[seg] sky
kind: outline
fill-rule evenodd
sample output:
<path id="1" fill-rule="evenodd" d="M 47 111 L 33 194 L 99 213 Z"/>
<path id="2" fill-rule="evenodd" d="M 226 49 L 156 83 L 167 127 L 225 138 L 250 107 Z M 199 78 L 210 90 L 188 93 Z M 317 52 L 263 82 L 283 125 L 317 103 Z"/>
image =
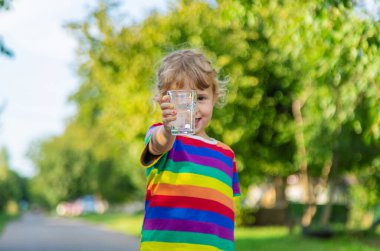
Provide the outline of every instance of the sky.
<path id="1" fill-rule="evenodd" d="M 62 133 L 65 127 L 67 119 L 75 113 L 75 107 L 67 101 L 69 95 L 79 87 L 79 80 L 74 69 L 76 42 L 74 36 L 63 27 L 65 23 L 84 19 L 91 8 L 96 5 L 97 0 L 13 0 L 10 11 L 0 12 L 0 35 L 3 39 L 6 46 L 14 52 L 15 56 L 11 59 L 0 55 L 0 106 L 4 108 L 0 113 L 0 146 L 5 146 L 10 155 L 10 166 L 22 176 L 31 177 L 36 173 L 32 162 L 27 158 L 26 154 L 32 142 Z M 142 20 L 153 8 L 163 12 L 167 6 L 167 0 L 146 0 L 142 1 L 130 0 L 124 0 L 122 9 L 136 21 Z"/>

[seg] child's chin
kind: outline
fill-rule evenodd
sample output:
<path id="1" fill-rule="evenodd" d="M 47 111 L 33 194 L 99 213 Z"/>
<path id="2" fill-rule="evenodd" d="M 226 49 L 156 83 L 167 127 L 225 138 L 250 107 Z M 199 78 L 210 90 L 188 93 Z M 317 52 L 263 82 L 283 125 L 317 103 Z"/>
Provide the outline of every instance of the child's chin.
<path id="1" fill-rule="evenodd" d="M 195 127 L 195 134 L 198 134 L 203 131 L 204 127 L 203 129 L 202 125 L 199 125 Z"/>

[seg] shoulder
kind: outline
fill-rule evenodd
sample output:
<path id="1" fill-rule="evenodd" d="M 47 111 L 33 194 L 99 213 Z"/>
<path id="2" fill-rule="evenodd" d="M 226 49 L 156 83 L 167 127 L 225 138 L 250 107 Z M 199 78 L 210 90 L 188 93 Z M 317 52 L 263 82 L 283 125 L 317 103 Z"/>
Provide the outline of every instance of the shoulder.
<path id="1" fill-rule="evenodd" d="M 148 128 L 146 135 L 147 137 L 150 133 L 151 135 L 151 133 L 153 130 L 154 129 L 157 127 L 161 126 L 163 124 L 161 123 L 154 123 L 156 124 L 151 124 Z"/>
<path id="2" fill-rule="evenodd" d="M 157 123 L 150 125 L 147 130 L 145 136 L 144 140 L 145 144 L 146 145 L 147 145 L 149 141 L 154 129 L 162 125 L 162 123 Z"/>
<path id="3" fill-rule="evenodd" d="M 162 125 L 162 123 L 153 123 L 155 124 L 151 124 L 148 129 L 148 130 L 152 130 L 154 128 Z"/>
<path id="4" fill-rule="evenodd" d="M 218 146 L 226 150 L 231 151 L 233 152 L 232 148 L 228 145 L 223 142 L 219 141 L 217 141 L 217 146 Z"/>
<path id="5" fill-rule="evenodd" d="M 223 142 L 219 141 L 217 141 L 217 145 L 216 143 L 217 147 L 219 147 L 224 152 L 228 155 L 233 158 L 235 157 L 235 154 L 232 148 L 228 145 Z"/>

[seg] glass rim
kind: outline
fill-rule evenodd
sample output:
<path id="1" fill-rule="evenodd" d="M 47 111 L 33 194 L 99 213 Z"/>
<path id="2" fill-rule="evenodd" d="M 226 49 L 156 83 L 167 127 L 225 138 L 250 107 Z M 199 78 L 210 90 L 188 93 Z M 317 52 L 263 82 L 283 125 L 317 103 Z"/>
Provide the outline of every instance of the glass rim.
<path id="1" fill-rule="evenodd" d="M 168 90 L 167 93 L 196 93 L 196 90 Z"/>

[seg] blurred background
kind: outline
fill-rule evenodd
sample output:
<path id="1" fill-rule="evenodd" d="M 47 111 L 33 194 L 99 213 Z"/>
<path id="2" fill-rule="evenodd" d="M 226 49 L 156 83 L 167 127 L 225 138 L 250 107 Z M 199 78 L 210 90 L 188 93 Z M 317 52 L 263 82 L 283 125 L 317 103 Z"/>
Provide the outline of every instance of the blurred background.
<path id="1" fill-rule="evenodd" d="M 145 177 L 138 161 L 147 127 L 161 118 L 153 105 L 155 75 L 160 59 L 170 51 L 185 48 L 200 48 L 214 63 L 222 78 L 229 78 L 228 94 L 224 108 L 215 108 L 213 120 L 208 129 L 209 135 L 230 145 L 236 154 L 242 195 L 238 202 L 237 249 L 246 251 L 248 247 L 279 243 L 273 250 L 288 244 L 291 250 L 296 250 L 291 243 L 305 249 L 312 245 L 320 250 L 336 250 L 334 245 L 299 243 L 295 236 L 336 237 L 343 246 L 348 235 L 359 239 L 351 245 L 367 248 L 351 250 L 375 250 L 379 249 L 380 196 L 380 0 L 218 0 L 214 1 L 178 0 L 146 1 L 139 3 L 132 1 L 66 1 L 59 4 L 49 1 L 1 0 L 0 7 L 0 214 L 4 218 L 30 210 L 106 222 L 109 217 L 128 218 L 140 223 L 144 200 Z M 136 229 L 127 233 L 139 235 L 139 224 Z M 125 230 L 127 226 L 115 226 Z"/>

